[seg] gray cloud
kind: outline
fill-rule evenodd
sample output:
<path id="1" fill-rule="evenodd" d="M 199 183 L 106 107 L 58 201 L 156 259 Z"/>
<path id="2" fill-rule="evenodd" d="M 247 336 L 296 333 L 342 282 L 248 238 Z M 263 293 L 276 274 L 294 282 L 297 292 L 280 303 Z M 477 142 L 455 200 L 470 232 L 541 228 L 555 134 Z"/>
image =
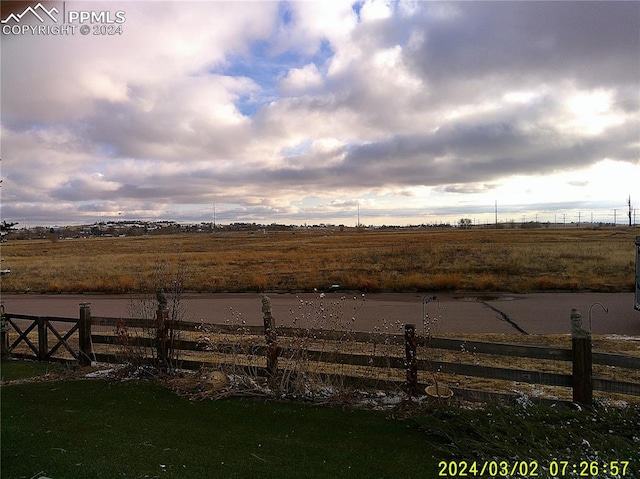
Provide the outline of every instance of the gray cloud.
<path id="1" fill-rule="evenodd" d="M 638 31 L 640 12 L 640 5 L 636 2 L 458 2 L 452 5 L 453 18 L 443 20 L 430 16 L 428 4 L 422 15 L 417 15 L 410 20 L 407 26 L 424 33 L 424 40 L 410 55 L 411 62 L 424 76 L 441 84 L 483 80 L 490 78 L 500 77 L 528 84 L 569 77 L 588 87 L 612 83 L 636 84 L 638 80 L 638 62 L 628 61 L 637 55 Z"/>
<path id="2" fill-rule="evenodd" d="M 328 187 L 347 187 L 354 184 L 364 187 L 411 185 L 427 185 L 434 186 L 445 183 L 484 182 L 515 174 L 541 174 L 593 164 L 606 156 L 628 161 L 637 161 L 638 148 L 629 146 L 634 141 L 633 132 L 626 127 L 614 130 L 608 138 L 596 137 L 580 139 L 559 144 L 554 141 L 564 141 L 560 134 L 542 129 L 538 131 L 526 132 L 509 123 L 494 124 L 463 124 L 441 129 L 431 134 L 396 136 L 376 142 L 354 145 L 346 149 L 345 159 L 335 166 L 311 168 L 302 170 L 286 168 L 269 171 L 269 181 L 287 184 L 291 183 L 308 185 L 321 183 Z M 614 137 L 620 140 L 618 146 L 612 141 Z"/>

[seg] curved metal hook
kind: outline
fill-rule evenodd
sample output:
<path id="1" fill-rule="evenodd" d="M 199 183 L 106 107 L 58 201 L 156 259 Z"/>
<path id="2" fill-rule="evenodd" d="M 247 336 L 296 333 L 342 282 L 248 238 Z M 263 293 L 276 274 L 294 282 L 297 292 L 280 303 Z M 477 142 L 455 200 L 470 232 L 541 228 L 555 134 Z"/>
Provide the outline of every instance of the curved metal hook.
<path id="1" fill-rule="evenodd" d="M 438 309 L 444 309 L 444 306 L 441 305 L 439 298 L 435 295 L 425 295 L 422 300 L 423 306 L 423 311 L 424 313 L 424 308 L 429 302 L 436 300 Z"/>
<path id="2" fill-rule="evenodd" d="M 432 301 L 437 299 L 438 298 L 434 295 L 425 295 L 422 300 L 423 304 L 426 304 Z"/>
<path id="3" fill-rule="evenodd" d="M 422 299 L 422 319 L 424 322 L 426 315 L 426 305 L 431 302 L 436 300 L 437 304 L 437 308 L 440 310 L 444 309 L 444 307 L 440 302 L 439 298 L 435 295 L 425 295 Z"/>
<path id="4" fill-rule="evenodd" d="M 601 306 L 605 313 L 608 313 L 608 308 L 601 303 L 599 302 L 595 302 L 590 306 L 589 313 L 589 318 L 590 332 L 592 332 L 592 311 L 593 307 L 597 305 Z"/>

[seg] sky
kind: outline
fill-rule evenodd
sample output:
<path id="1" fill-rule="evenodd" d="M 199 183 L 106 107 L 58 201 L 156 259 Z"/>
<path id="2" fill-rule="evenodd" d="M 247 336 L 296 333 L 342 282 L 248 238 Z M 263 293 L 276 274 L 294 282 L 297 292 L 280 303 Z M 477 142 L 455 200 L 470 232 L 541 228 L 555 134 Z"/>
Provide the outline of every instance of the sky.
<path id="1" fill-rule="evenodd" d="M 475 223 L 493 223 L 497 204 L 498 221 L 603 222 L 626 222 L 628 196 L 640 215 L 640 2 L 441 1 L 356 1 L 235 1 L 40 2 L 2 2 L 0 143 L 2 220 L 33 226 L 134 220 L 213 221 L 220 223 L 357 224 L 380 225 L 436 224 L 470 217 Z"/>

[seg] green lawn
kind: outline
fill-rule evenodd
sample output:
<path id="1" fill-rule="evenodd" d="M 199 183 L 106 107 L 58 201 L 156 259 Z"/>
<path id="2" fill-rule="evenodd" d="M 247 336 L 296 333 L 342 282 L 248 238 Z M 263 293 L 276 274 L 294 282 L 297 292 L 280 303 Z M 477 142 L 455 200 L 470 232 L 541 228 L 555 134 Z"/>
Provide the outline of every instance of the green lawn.
<path id="1" fill-rule="evenodd" d="M 59 373 L 66 370 L 67 366 L 61 363 L 54 363 L 20 360 L 3 360 L 0 364 L 0 380 L 4 382 L 45 375 L 51 373 Z"/>
<path id="2" fill-rule="evenodd" d="M 237 398 L 196 402 L 178 396 L 154 381 L 61 380 L 7 385 L 1 387 L 1 477 L 11 479 L 49 477 L 54 479 L 97 478 L 362 478 L 435 478 L 442 469 L 439 461 L 525 461 L 538 463 L 538 477 L 547 478 L 550 461 L 563 461 L 580 466 L 580 461 L 621 462 L 626 463 L 624 479 L 640 479 L 640 406 L 616 408 L 599 404 L 592 409 L 522 405 L 469 409 L 439 405 L 408 410 L 401 408 L 388 412 L 340 409 L 258 398 Z M 64 366 L 12 361 L 2 363 L 3 379 L 46 373 Z"/>
<path id="3" fill-rule="evenodd" d="M 387 419 L 385 413 L 366 411 L 347 411 L 286 402 L 277 402 L 260 399 L 237 399 L 197 402 L 190 402 L 150 382 L 64 381 L 14 385 L 2 387 L 2 455 L 1 477 L 6 478 L 30 478 L 38 473 L 53 478 L 100 478 L 135 477 L 216 478 L 249 477 L 253 478 L 428 477 L 435 475 L 436 461 L 432 459 L 429 443 L 416 427 L 400 421 Z"/>

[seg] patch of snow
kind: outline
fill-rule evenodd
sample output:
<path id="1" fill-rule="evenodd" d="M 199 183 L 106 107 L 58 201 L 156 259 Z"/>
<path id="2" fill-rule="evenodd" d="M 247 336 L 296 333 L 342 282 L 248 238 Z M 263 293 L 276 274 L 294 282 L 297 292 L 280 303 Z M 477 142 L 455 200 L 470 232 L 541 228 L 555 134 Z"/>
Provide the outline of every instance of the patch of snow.
<path id="1" fill-rule="evenodd" d="M 632 341 L 640 341 L 640 336 L 634 336 L 622 335 L 614 334 L 605 335 L 606 340 L 607 339 L 615 340 Z"/>
<path id="2" fill-rule="evenodd" d="M 107 377 L 112 374 L 116 372 L 118 370 L 116 368 L 112 368 L 108 369 L 98 370 L 85 375 L 85 378 L 102 378 Z"/>

